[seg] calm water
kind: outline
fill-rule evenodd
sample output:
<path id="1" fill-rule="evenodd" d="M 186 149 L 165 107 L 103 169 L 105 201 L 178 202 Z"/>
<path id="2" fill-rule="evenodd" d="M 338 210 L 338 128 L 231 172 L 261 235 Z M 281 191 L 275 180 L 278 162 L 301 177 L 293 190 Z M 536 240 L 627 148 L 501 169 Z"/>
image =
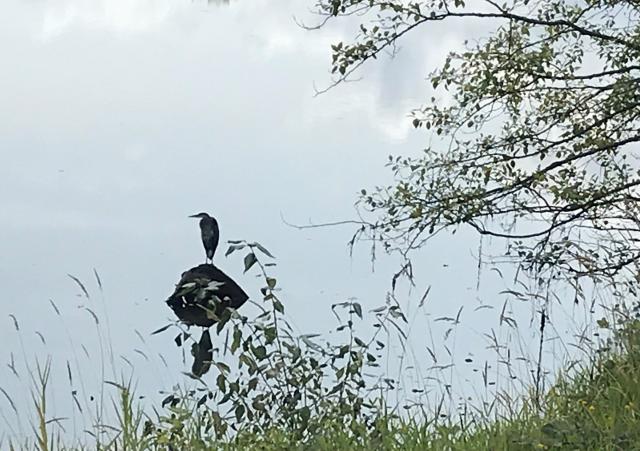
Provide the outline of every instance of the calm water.
<path id="1" fill-rule="evenodd" d="M 381 256 L 372 273 L 366 242 L 350 258 L 346 246 L 354 230 L 348 227 L 300 231 L 287 226 L 282 219 L 301 224 L 355 218 L 353 204 L 360 189 L 390 182 L 384 164 L 388 154 L 415 153 L 425 146 L 426 137 L 412 130 L 408 114 L 426 95 L 425 75 L 450 47 L 463 41 L 464 30 L 436 30 L 406 43 L 396 60 L 383 60 L 363 71 L 364 79 L 314 98 L 314 82 L 319 88 L 329 83 L 330 44 L 354 35 L 349 23 L 333 24 L 318 32 L 305 32 L 294 23 L 292 16 L 312 22 L 308 2 L 240 0 L 222 8 L 200 2 L 125 0 L 28 2 L 8 0 L 0 18 L 0 53 L 3 67 L 0 82 L 0 278 L 5 313 L 0 316 L 1 362 L 15 361 L 19 379 L 3 364 L 0 369 L 0 386 L 10 393 L 21 412 L 29 410 L 29 369 L 49 355 L 53 364 L 52 415 L 68 418 L 68 432 L 80 431 L 87 425 L 73 411 L 70 391 L 76 389 L 84 403 L 100 393 L 101 380 L 133 376 L 140 394 L 158 400 L 158 391 L 186 382 L 180 372 L 187 368 L 170 334 L 148 335 L 172 317 L 164 301 L 183 270 L 204 260 L 196 223 L 186 216 L 203 210 L 214 214 L 220 222 L 222 239 L 259 240 L 277 256 L 277 272 L 288 314 L 301 333 L 323 333 L 334 327 L 330 304 L 356 297 L 366 310 L 382 305 L 399 261 Z M 417 287 L 402 291 L 401 300 L 412 323 L 413 357 L 421 370 L 406 377 L 433 376 L 426 346 L 441 350 L 439 365 L 458 364 L 444 375 L 462 392 L 470 387 L 466 380 L 479 381 L 478 367 L 490 354 L 483 334 L 499 326 L 497 310 L 473 310 L 484 302 L 500 309 L 505 298 L 496 295 L 504 286 L 494 275 L 485 273 L 480 291 L 476 290 L 476 237 L 465 233 L 437 240 L 416 259 Z M 220 250 L 217 263 L 257 299 L 259 284 L 253 273 L 243 274 L 240 254 L 224 259 Z M 0 395 L 0 431 L 10 435 L 30 433 L 28 413 L 15 421 L 8 401 Z M 461 324 L 447 342 L 455 357 L 451 358 L 442 350 L 442 336 L 449 326 L 433 319 L 455 315 L 464 304 Z M 100 368 L 100 343 L 113 348 L 114 364 Z M 418 312 L 416 304 L 428 286 L 433 286 L 426 307 Z M 87 285 L 89 300 L 66 274 L 72 274 Z M 67 361 L 77 378 L 72 387 L 67 380 Z M 389 368 L 397 372 L 397 354 L 390 355 Z M 517 314 L 528 319 L 532 307 L 524 306 Z M 97 289 L 94 267 L 102 279 L 103 291 Z M 16 315 L 21 330 L 17 333 L 9 314 Z M 100 317 L 98 329 L 87 307 Z M 62 314 L 57 316 L 49 300 L 53 301 Z M 476 363 L 464 365 L 470 355 Z"/>

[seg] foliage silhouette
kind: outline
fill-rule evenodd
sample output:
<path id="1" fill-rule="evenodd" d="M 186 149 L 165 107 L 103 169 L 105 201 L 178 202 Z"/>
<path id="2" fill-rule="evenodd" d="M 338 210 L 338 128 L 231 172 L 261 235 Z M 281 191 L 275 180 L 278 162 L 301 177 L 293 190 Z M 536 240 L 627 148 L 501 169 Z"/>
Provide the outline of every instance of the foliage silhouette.
<path id="1" fill-rule="evenodd" d="M 575 288 L 576 301 L 582 298 L 582 282 L 603 281 L 616 284 L 616 289 L 635 295 L 640 251 L 636 244 L 640 230 L 640 174 L 637 163 L 640 138 L 640 46 L 636 37 L 640 31 L 640 10 L 636 2 L 616 1 L 523 0 L 468 2 L 461 0 L 316 0 L 316 12 L 324 18 L 316 27 L 344 16 L 357 17 L 358 31 L 355 39 L 332 45 L 332 86 L 348 80 L 365 63 L 395 50 L 403 38 L 442 22 L 454 24 L 485 23 L 491 30 L 485 38 L 466 41 L 464 50 L 450 52 L 443 64 L 429 76 L 434 96 L 413 112 L 413 125 L 428 132 L 430 145 L 418 157 L 390 157 L 388 164 L 396 178 L 395 184 L 362 191 L 360 206 L 371 213 L 356 235 L 380 240 L 387 251 L 400 253 L 407 261 L 403 273 L 410 276 L 410 255 L 439 233 L 468 226 L 482 236 L 506 241 L 507 254 L 487 256 L 518 264 L 520 274 L 537 280 L 559 280 Z"/>

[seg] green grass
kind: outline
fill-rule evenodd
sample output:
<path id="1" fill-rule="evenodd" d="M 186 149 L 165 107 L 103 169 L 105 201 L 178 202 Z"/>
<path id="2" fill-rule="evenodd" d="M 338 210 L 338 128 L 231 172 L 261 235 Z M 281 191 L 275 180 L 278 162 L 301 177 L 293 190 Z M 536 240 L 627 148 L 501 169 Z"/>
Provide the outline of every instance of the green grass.
<path id="1" fill-rule="evenodd" d="M 159 406 L 143 405 L 130 381 L 100 381 L 111 387 L 111 402 L 102 388 L 93 409 L 82 410 L 74 392 L 74 400 L 87 427 L 81 438 L 65 430 L 65 418 L 57 418 L 49 397 L 54 386 L 50 360 L 30 366 L 23 350 L 23 359 L 30 378 L 31 392 L 30 433 L 17 439 L 0 431 L 0 449 L 31 450 L 229 450 L 473 450 L 640 450 L 640 322 L 637 311 L 613 310 L 609 321 L 599 320 L 600 336 L 610 337 L 599 347 L 592 341 L 580 366 L 567 367 L 556 377 L 553 385 L 541 395 L 533 384 L 515 400 L 500 392 L 481 409 L 471 403 L 448 414 L 442 404 L 433 410 L 418 404 L 406 410 L 388 405 L 390 391 L 374 383 L 385 373 L 378 363 L 382 349 L 388 346 L 378 328 L 373 337 L 359 338 L 355 326 L 363 317 L 362 307 L 356 302 L 342 302 L 331 307 L 339 323 L 333 335 L 335 342 L 319 344 L 309 336 L 298 337 L 291 334 L 274 279 L 269 274 L 256 257 L 265 281 L 261 313 L 253 320 L 229 311 L 216 325 L 228 331 L 224 344 L 225 360 L 208 362 L 211 372 L 197 379 L 196 387 L 168 395 Z M 401 330 L 404 317 L 396 304 L 391 303 L 375 310 L 375 320 L 387 330 Z M 0 386 L 0 392 L 15 413 L 19 413 L 9 394 Z M 108 359 L 103 352 L 108 343 L 100 342 L 102 364 Z M 181 330 L 181 344 L 194 339 Z M 69 384 L 74 387 L 71 368 L 67 362 Z M 540 375 L 540 367 L 530 370 Z M 366 376 L 378 370 L 377 377 Z M 14 317 L 16 332 L 21 332 Z M 169 325 L 155 332 L 169 330 Z"/>
<path id="2" fill-rule="evenodd" d="M 478 417 L 468 420 L 448 418 L 438 423 L 421 422 L 385 417 L 378 418 L 370 427 L 358 423 L 349 427 L 326 421 L 318 432 L 308 437 L 304 444 L 298 438 L 281 430 L 273 430 L 262 436 L 251 434 L 243 435 L 223 448 L 230 450 L 254 449 L 269 450 L 285 449 L 300 450 L 328 450 L 337 449 L 360 450 L 448 450 L 452 449 L 471 450 L 529 450 L 542 449 L 565 450 L 640 450 L 640 321 L 634 320 L 624 326 L 610 343 L 610 348 L 598 354 L 580 370 L 559 377 L 557 383 L 546 393 L 539 410 L 532 398 L 524 399 L 523 405 L 516 414 L 509 418 L 493 419 Z"/>
<path id="3" fill-rule="evenodd" d="M 485 450 L 627 450 L 640 449 L 640 320 L 631 320 L 621 330 L 615 331 L 607 347 L 598 352 L 581 368 L 560 376 L 541 401 L 539 408 L 532 397 L 523 397 L 521 407 L 509 417 L 491 418 L 471 414 L 434 419 L 392 416 L 380 408 L 377 416 L 346 421 L 339 409 L 321 416 L 309 418 L 307 427 L 303 432 L 282 427 L 272 427 L 258 433 L 245 429 L 221 439 L 214 434 L 216 418 L 209 409 L 195 406 L 186 398 L 161 410 L 155 420 L 148 418 L 134 402 L 135 398 L 129 385 L 117 384 L 120 396 L 114 400 L 113 407 L 119 420 L 111 441 L 82 448 L 65 447 L 59 436 L 54 439 L 49 432 L 51 421 L 47 420 L 46 395 L 49 364 L 39 367 L 34 381 L 39 390 L 34 392 L 34 403 L 38 419 L 32 443 L 7 443 L 9 449 L 93 449 L 126 450 L 162 449 L 175 450 L 336 450 Z"/>

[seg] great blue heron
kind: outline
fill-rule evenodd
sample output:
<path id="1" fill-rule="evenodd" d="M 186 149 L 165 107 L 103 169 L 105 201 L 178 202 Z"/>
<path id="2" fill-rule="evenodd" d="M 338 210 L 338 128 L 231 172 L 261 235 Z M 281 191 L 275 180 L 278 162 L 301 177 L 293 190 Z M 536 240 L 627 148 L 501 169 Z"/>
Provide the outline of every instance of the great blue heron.
<path id="1" fill-rule="evenodd" d="M 208 214 L 204 212 L 189 216 L 192 218 L 200 218 L 199 227 L 200 225 L 202 242 L 205 249 L 206 255 L 205 263 L 209 262 L 210 259 L 213 264 L 213 258 L 219 242 L 219 227 L 216 219 Z"/>

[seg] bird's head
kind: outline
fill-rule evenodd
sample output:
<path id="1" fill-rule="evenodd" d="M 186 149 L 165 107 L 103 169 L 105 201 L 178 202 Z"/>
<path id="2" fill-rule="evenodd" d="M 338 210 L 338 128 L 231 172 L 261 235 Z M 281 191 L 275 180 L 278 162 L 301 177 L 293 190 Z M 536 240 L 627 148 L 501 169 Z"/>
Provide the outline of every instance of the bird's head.
<path id="1" fill-rule="evenodd" d="M 189 216 L 191 218 L 198 218 L 202 219 L 206 218 L 210 218 L 212 217 L 208 214 L 203 212 L 197 214 Z"/>

